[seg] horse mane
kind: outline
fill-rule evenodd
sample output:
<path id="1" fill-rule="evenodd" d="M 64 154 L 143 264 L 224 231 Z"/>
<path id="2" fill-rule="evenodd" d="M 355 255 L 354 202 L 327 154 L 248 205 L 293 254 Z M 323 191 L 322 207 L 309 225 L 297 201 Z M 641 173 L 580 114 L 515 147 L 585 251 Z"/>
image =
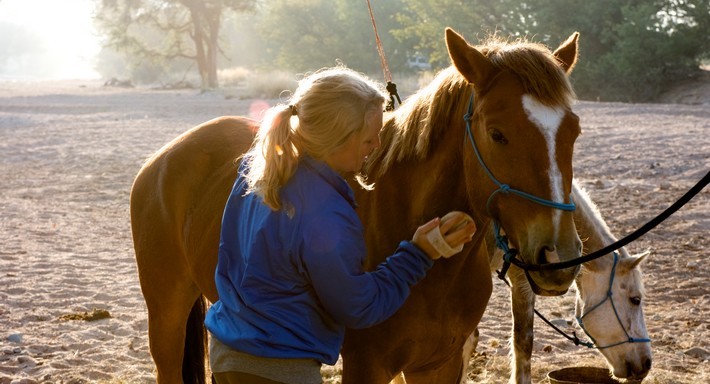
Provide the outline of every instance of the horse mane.
<path id="1" fill-rule="evenodd" d="M 409 97 L 405 101 L 394 113 L 388 115 L 380 135 L 381 144 L 379 149 L 369 156 L 365 169 L 365 175 L 378 177 L 387 171 L 394 163 L 412 159 L 425 159 L 437 140 L 452 123 L 452 119 L 462 119 L 464 113 L 457 114 L 451 110 L 452 106 L 463 105 L 470 94 L 470 86 L 454 67 L 449 67 L 438 74 L 432 82 Z"/>
<path id="2" fill-rule="evenodd" d="M 521 39 L 510 42 L 495 36 L 490 36 L 482 46 L 478 46 L 479 51 L 490 60 L 497 69 L 509 71 L 517 75 L 521 81 L 526 93 L 532 94 L 542 103 L 552 107 L 557 106 L 570 107 L 576 97 L 568 78 L 567 74 L 562 68 L 559 61 L 545 45 Z"/>
<path id="3" fill-rule="evenodd" d="M 438 73 L 431 83 L 406 99 L 396 112 L 388 116 L 381 134 L 381 147 L 370 156 L 364 170 L 364 175 L 379 177 L 387 171 L 394 163 L 412 159 L 425 160 L 447 128 L 463 121 L 463 111 L 471 94 L 472 86 L 454 67 L 450 66 Z M 551 51 L 544 45 L 520 39 L 512 42 L 491 34 L 477 49 L 490 60 L 496 69 L 513 73 L 519 78 L 526 92 L 533 95 L 544 105 L 570 107 L 576 97 L 566 74 Z"/>

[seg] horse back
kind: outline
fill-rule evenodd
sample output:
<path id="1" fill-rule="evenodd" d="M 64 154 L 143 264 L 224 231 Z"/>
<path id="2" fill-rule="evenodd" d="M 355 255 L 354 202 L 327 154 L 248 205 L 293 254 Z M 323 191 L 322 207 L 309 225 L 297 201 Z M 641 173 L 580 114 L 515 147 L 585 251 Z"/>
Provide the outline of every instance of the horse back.
<path id="1" fill-rule="evenodd" d="M 255 121 L 239 117 L 221 117 L 206 122 L 187 131 L 171 141 L 149 158 L 139 172 L 132 187 L 130 202 L 132 231 L 140 279 L 155 277 L 146 275 L 160 269 L 161 265 L 172 265 L 179 268 L 182 276 L 191 280 L 212 302 L 218 298 L 214 284 L 214 272 L 216 265 L 222 214 L 227 199 L 237 175 L 237 158 L 250 148 L 257 125 Z"/>

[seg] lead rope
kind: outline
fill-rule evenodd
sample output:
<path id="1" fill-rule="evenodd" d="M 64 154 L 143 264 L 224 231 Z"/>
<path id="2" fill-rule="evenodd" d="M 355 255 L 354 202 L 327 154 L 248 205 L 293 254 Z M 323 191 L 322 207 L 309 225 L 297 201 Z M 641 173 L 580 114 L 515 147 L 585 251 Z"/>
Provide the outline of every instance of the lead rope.
<path id="1" fill-rule="evenodd" d="M 562 330 L 540 313 L 537 309 L 533 308 L 534 313 L 549 326 L 561 335 L 573 343 L 577 346 L 584 346 L 591 349 L 595 347 L 594 343 L 589 341 L 584 341 L 579 338 L 573 330 L 572 335 L 571 336 Z M 510 288 L 512 288 L 510 282 L 504 276 L 500 279 Z"/>
<path id="2" fill-rule="evenodd" d="M 674 203 L 658 215 L 636 230 L 615 242 L 589 254 L 575 259 L 560 262 L 544 264 L 528 264 L 516 258 L 511 258 L 511 262 L 518 267 L 527 271 L 531 271 L 554 270 L 568 268 L 585 263 L 613 252 L 629 244 L 649 232 L 685 205 L 706 187 L 710 182 L 710 171 L 699 181 Z"/>
<path id="3" fill-rule="evenodd" d="M 393 111 L 395 108 L 395 98 L 401 106 L 401 100 L 398 94 L 396 84 L 392 80 L 392 76 L 389 70 L 387 62 L 382 45 L 377 28 L 370 0 L 367 0 L 367 3 L 370 16 L 374 31 L 377 49 L 380 59 L 387 91 L 389 91 L 390 99 L 386 107 L 386 111 Z"/>

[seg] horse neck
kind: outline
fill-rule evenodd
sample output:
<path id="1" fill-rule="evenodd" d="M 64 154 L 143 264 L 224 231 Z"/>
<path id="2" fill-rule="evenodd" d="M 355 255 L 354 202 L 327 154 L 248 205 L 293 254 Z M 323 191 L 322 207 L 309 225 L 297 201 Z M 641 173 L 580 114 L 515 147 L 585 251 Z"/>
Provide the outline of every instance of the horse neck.
<path id="1" fill-rule="evenodd" d="M 456 209 L 466 211 L 470 211 L 464 180 L 465 176 L 461 158 L 462 142 L 462 135 L 452 135 L 446 134 L 426 158 L 409 158 L 400 160 L 390 165 L 386 171 L 370 182 L 374 182 L 374 191 L 356 191 L 356 197 L 360 208 L 367 208 L 373 205 L 377 205 L 379 209 L 396 210 L 398 218 L 406 222 L 413 220 L 427 219 L 437 215 L 443 215 L 450 210 Z M 386 219 L 382 214 L 368 216 L 370 222 L 373 218 Z M 446 129 L 457 130 L 464 128 L 452 126 Z M 388 206 L 381 205 L 385 201 L 389 202 Z"/>
<path id="2" fill-rule="evenodd" d="M 464 167 L 463 150 L 465 145 L 463 112 L 467 106 L 454 106 L 451 110 L 452 117 L 450 122 L 444 123 L 434 129 L 446 129 L 446 132 L 438 132 L 426 156 L 407 156 L 389 165 L 380 173 L 382 162 L 376 161 L 368 172 L 376 177 L 368 182 L 374 183 L 374 189 L 370 192 L 356 186 L 355 190 L 359 214 L 365 226 L 365 234 L 371 257 L 367 264 L 380 262 L 391 251 L 398 241 L 410 238 L 418 226 L 435 217 L 440 217 L 453 210 L 465 211 L 471 215 L 479 228 L 485 228 L 488 220 L 478 213 L 483 210 L 473 207 L 465 179 L 470 176 Z M 394 117 L 390 117 L 383 128 L 383 137 L 398 129 Z M 381 149 L 392 150 L 385 141 Z M 384 152 L 375 156 L 380 159 L 385 158 Z"/>
<path id="3" fill-rule="evenodd" d="M 612 233 L 595 204 L 591 200 L 589 196 L 583 188 L 574 179 L 573 186 L 573 193 L 576 206 L 578 211 L 574 215 L 575 225 L 580 236 L 584 243 L 585 253 L 589 253 L 600 249 L 617 241 L 617 239 Z M 597 269 L 601 269 L 605 267 L 610 267 L 613 260 L 613 255 L 609 254 L 586 263 Z M 630 257 L 625 248 L 620 248 L 619 253 L 621 258 Z"/>

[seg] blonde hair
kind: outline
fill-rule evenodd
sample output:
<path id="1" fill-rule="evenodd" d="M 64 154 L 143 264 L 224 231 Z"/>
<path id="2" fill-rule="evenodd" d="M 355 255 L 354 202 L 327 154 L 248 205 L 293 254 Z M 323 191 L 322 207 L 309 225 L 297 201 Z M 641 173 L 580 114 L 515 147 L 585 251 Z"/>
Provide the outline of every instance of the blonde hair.
<path id="1" fill-rule="evenodd" d="M 301 80 L 296 90 L 287 103 L 274 106 L 268 110 L 261 124 L 254 144 L 243 160 L 247 165 L 245 177 L 248 184 L 247 193 L 255 193 L 263 198 L 265 204 L 275 211 L 281 209 L 280 189 L 288 182 L 295 172 L 301 155 L 305 154 L 317 160 L 321 160 L 344 144 L 352 135 L 361 131 L 366 125 L 366 115 L 369 110 L 377 108 L 382 110 L 386 96 L 382 86 L 364 76 L 343 66 L 339 66 L 320 70 Z"/>

